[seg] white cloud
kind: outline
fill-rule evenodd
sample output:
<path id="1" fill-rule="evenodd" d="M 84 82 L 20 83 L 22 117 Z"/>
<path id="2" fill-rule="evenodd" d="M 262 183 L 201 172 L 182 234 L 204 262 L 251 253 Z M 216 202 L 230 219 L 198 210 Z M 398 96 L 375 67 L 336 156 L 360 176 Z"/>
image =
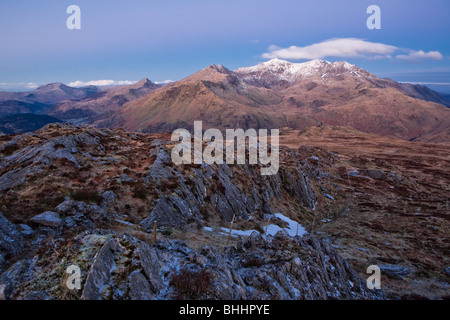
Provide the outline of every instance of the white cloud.
<path id="1" fill-rule="evenodd" d="M 425 52 L 422 50 L 418 51 L 411 51 L 409 54 L 405 55 L 398 55 L 397 54 L 396 59 L 408 62 L 414 63 L 419 62 L 425 60 L 442 60 L 443 58 L 442 54 L 441 53 L 437 51 L 433 51 Z"/>
<path id="2" fill-rule="evenodd" d="M 173 80 L 165 80 L 163 81 L 156 81 L 153 83 L 158 84 L 168 84 L 174 82 Z"/>
<path id="3" fill-rule="evenodd" d="M 41 85 L 37 83 L 27 82 L 29 83 L 0 83 L 0 88 L 4 90 L 33 90 L 39 87 Z"/>
<path id="4" fill-rule="evenodd" d="M 404 61 L 410 63 L 415 63 L 426 60 L 443 60 L 442 54 L 437 51 L 424 52 L 423 50 L 415 51 L 381 43 L 370 42 L 363 39 L 353 38 L 335 38 L 302 47 L 294 46 L 283 48 L 273 45 L 269 46 L 268 51 L 261 56 L 270 59 L 275 58 L 297 60 L 304 60 L 321 59 L 326 57 L 343 58 L 363 58 L 372 60 L 385 59 L 390 59 Z M 407 52 L 407 54 L 399 54 L 399 53 Z"/>
<path id="5" fill-rule="evenodd" d="M 131 85 L 136 83 L 138 81 L 121 80 L 123 81 L 107 80 L 93 80 L 89 81 L 74 81 L 67 84 L 68 86 L 75 87 L 95 86 L 104 86 L 123 85 Z"/>
<path id="6" fill-rule="evenodd" d="M 281 48 L 273 45 L 268 48 L 269 52 L 263 54 L 263 57 L 270 59 L 274 58 L 298 60 L 303 59 L 309 60 L 316 59 L 321 59 L 326 57 L 351 58 L 390 58 L 393 53 L 399 49 L 395 46 L 379 43 L 369 42 L 363 39 L 353 38 L 335 38 L 303 47 L 293 46 L 286 48 Z"/>

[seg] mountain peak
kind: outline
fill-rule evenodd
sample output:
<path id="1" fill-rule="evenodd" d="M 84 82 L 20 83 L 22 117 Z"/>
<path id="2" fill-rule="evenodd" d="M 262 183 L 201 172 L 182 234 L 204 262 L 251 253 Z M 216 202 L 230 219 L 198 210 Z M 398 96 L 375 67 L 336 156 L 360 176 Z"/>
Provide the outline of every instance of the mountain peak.
<path id="1" fill-rule="evenodd" d="M 228 73 L 231 71 L 222 65 L 220 64 L 215 65 L 217 64 L 213 64 L 209 65 L 206 69 L 213 69 L 221 73 Z"/>
<path id="2" fill-rule="evenodd" d="M 374 76 L 368 72 L 356 66 L 345 61 L 331 62 L 321 59 L 317 59 L 301 63 L 295 63 L 275 58 L 254 66 L 241 68 L 234 71 L 246 77 L 256 76 L 259 77 L 275 77 L 276 79 L 291 82 L 295 82 L 306 77 L 319 77 L 326 81 L 338 76 L 340 77 L 346 74 L 357 78 L 361 78 L 361 76 L 369 78 L 374 78 Z"/>
<path id="3" fill-rule="evenodd" d="M 51 90 L 61 88 L 63 88 L 68 87 L 64 84 L 59 82 L 54 82 L 56 83 L 51 83 L 39 86 L 36 90 L 44 90 L 46 89 Z"/>
<path id="4" fill-rule="evenodd" d="M 267 61 L 259 64 L 255 66 L 240 68 L 234 71 L 238 73 L 244 74 L 261 73 L 259 74 L 267 73 L 277 77 L 282 80 L 290 81 L 295 81 L 300 78 L 306 76 L 312 76 L 316 75 L 322 71 L 323 69 L 331 64 L 330 62 L 323 60 L 314 60 L 302 63 L 294 63 L 276 58 Z"/>
<path id="5" fill-rule="evenodd" d="M 154 83 L 150 80 L 148 78 L 144 78 L 134 84 L 133 87 L 139 88 L 142 87 L 151 87 L 155 86 L 155 83 Z"/>

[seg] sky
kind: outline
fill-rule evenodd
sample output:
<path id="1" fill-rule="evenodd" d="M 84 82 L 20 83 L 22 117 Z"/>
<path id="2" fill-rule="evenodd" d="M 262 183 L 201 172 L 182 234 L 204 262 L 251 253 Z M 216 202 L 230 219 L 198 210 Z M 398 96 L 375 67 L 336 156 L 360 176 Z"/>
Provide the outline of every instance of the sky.
<path id="1" fill-rule="evenodd" d="M 211 64 L 221 64 L 232 70 L 257 64 L 275 57 L 297 63 L 317 58 L 332 61 L 348 61 L 381 77 L 388 77 L 398 81 L 425 84 L 439 87 L 441 91 L 450 92 L 450 43 L 449 39 L 450 21 L 450 0 L 341 0 L 318 0 L 312 1 L 290 0 L 189 0 L 57 0 L 2 0 L 0 4 L 0 90 L 29 90 L 46 83 L 59 82 L 75 86 L 90 84 L 128 84 L 146 77 L 155 82 L 177 81 Z M 81 29 L 69 30 L 66 24 L 71 15 L 66 12 L 70 5 L 77 5 L 81 12 Z M 373 4 L 380 8 L 380 29 L 369 29 L 366 22 L 373 12 L 367 13 L 367 8 Z"/>

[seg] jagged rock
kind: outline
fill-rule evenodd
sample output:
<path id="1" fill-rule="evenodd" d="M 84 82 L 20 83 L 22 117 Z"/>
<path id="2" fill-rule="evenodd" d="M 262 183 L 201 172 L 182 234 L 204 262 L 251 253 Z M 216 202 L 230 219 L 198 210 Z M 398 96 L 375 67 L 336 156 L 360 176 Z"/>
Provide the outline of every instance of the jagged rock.
<path id="1" fill-rule="evenodd" d="M 301 171 L 298 169 L 294 176 L 294 174 L 288 171 L 282 171 L 283 187 L 287 189 L 290 193 L 304 205 L 310 208 L 314 207 L 316 200 L 314 193 L 311 188 L 309 182 L 308 177 Z"/>
<path id="2" fill-rule="evenodd" d="M 323 193 L 324 196 L 331 200 L 335 200 L 335 198 L 329 194 L 325 193 Z"/>
<path id="3" fill-rule="evenodd" d="M 177 196 L 165 196 L 161 191 L 157 190 L 161 196 L 148 217 L 140 223 L 146 230 L 151 229 L 155 219 L 161 225 L 169 225 L 179 227 L 183 226 L 188 219 L 202 220 L 202 208 L 209 203 L 214 209 L 225 221 L 230 221 L 234 215 L 244 219 L 249 219 L 251 215 L 260 210 L 266 213 L 271 213 L 271 202 L 275 199 L 280 201 L 283 192 L 282 187 L 293 197 L 304 206 L 314 208 L 316 202 L 316 198 L 310 184 L 308 176 L 299 168 L 292 172 L 284 170 L 273 176 L 262 176 L 252 167 L 247 164 L 239 166 L 244 171 L 242 175 L 235 176 L 232 169 L 227 164 L 217 165 L 202 164 L 199 168 L 193 168 L 193 174 L 186 179 L 182 173 L 171 167 L 163 165 L 167 159 L 168 151 L 159 140 L 154 140 L 155 146 L 150 153 L 163 160 L 156 161 L 149 167 L 147 175 L 144 179 L 144 183 L 153 184 L 157 188 L 167 180 L 177 180 L 177 186 L 174 192 Z M 254 185 L 250 192 L 243 190 L 239 180 L 253 181 Z M 213 190 L 208 199 L 207 190 Z"/>
<path id="4" fill-rule="evenodd" d="M 398 279 L 404 279 L 402 278 L 406 276 L 412 271 L 408 268 L 400 265 L 379 265 L 380 269 L 382 273 L 387 275 L 390 277 Z"/>
<path id="5" fill-rule="evenodd" d="M 230 180 L 232 173 L 228 165 L 224 164 L 225 165 L 218 165 L 217 169 L 219 180 L 222 186 L 223 186 L 224 192 L 219 191 L 217 194 L 218 200 L 218 210 L 221 214 L 227 221 L 231 221 L 234 213 L 235 214 L 240 217 L 247 219 L 248 217 L 248 212 L 246 209 L 246 197 L 239 188 L 234 185 Z"/>
<path id="6" fill-rule="evenodd" d="M 18 285 L 24 283 L 35 281 L 35 267 L 38 257 L 34 257 L 33 259 L 24 259 L 18 261 L 12 265 L 1 275 L 0 280 L 0 284 L 5 284 L 6 292 L 8 293 L 7 298 L 13 296 Z"/>
<path id="7" fill-rule="evenodd" d="M 101 219 L 107 215 L 106 208 L 105 209 L 106 204 L 105 199 L 101 206 L 94 204 L 89 204 L 82 201 L 77 201 L 67 198 L 54 209 L 59 213 L 65 216 L 64 221 L 65 226 L 69 228 L 79 226 L 89 230 L 95 228 L 95 223 L 94 225 L 93 220 Z M 109 202 L 112 198 L 110 197 L 114 194 L 111 190 L 112 194 L 108 191 L 103 194 L 107 193 L 103 199 L 107 198 Z"/>
<path id="8" fill-rule="evenodd" d="M 149 155 L 152 157 L 152 156 L 156 156 L 156 161 L 155 159 L 154 165 L 161 165 L 166 164 L 171 162 L 171 157 L 169 153 L 164 146 L 162 141 L 158 139 L 154 139 L 156 140 L 152 141 L 151 146 L 155 146 L 151 150 Z"/>
<path id="9" fill-rule="evenodd" d="M 55 208 L 56 211 L 61 214 L 64 214 L 71 209 L 76 205 L 76 201 L 70 199 L 66 197 L 64 201 Z"/>
<path id="10" fill-rule="evenodd" d="M 37 224 L 54 228 L 58 228 L 62 227 L 63 223 L 58 213 L 50 211 L 47 211 L 43 213 L 35 216 L 31 219 L 31 221 Z"/>
<path id="11" fill-rule="evenodd" d="M 9 300 L 10 299 L 11 291 L 12 290 L 10 285 L 8 284 L 0 284 L 0 301 L 7 300 Z"/>
<path id="12" fill-rule="evenodd" d="M 361 170 L 361 174 L 365 175 L 377 180 L 386 180 L 387 178 L 386 174 L 384 171 L 376 169 L 369 169 L 365 170 Z"/>
<path id="13" fill-rule="evenodd" d="M 115 265 L 114 258 L 115 253 L 118 248 L 118 242 L 115 238 L 106 242 L 95 258 L 95 259 L 89 272 L 83 292 L 81 298 L 88 300 L 97 300 L 101 299 L 103 291 L 110 280 L 112 271 Z"/>
<path id="14" fill-rule="evenodd" d="M 28 146 L 20 150 L 9 156 L 0 159 L 0 169 L 7 167 L 15 168 L 0 176 L 0 192 L 12 188 L 25 182 L 27 177 L 40 172 L 45 168 L 49 166 L 53 160 L 64 159 L 72 163 L 79 169 L 81 168 L 75 155 L 71 152 L 78 144 L 91 145 L 99 145 L 99 138 L 86 132 L 85 133 L 62 136 L 53 138 L 43 143 Z M 38 136 L 38 133 L 27 133 L 15 137 L 15 139 L 4 144 L 0 147 L 0 151 L 12 144 L 16 144 L 21 140 L 31 135 Z M 71 128 L 67 124 L 65 128 Z M 45 130 L 45 127 L 40 130 Z"/>
<path id="15" fill-rule="evenodd" d="M 152 291 L 151 290 L 150 285 L 146 278 L 142 273 L 138 271 L 134 271 L 130 276 L 129 285 L 129 295 L 132 300 L 149 300 L 153 299 Z"/>
<path id="16" fill-rule="evenodd" d="M 188 207 L 182 199 L 177 198 L 173 196 L 169 196 L 168 198 L 164 197 L 160 198 L 153 209 L 148 218 L 145 219 L 140 222 L 140 225 L 147 231 L 153 230 L 153 224 L 155 220 L 158 226 L 173 226 L 181 228 L 184 226 L 187 220 L 187 214 L 182 210 Z"/>
<path id="17" fill-rule="evenodd" d="M 236 248 L 230 246 L 221 252 L 215 247 L 207 246 L 198 253 L 189 248 L 184 242 L 177 240 L 172 241 L 160 240 L 153 247 L 128 236 L 111 239 L 100 249 L 88 274 L 82 299 L 96 299 L 107 298 L 102 291 L 107 289 L 109 293 L 125 289 L 123 296 L 132 299 L 173 299 L 177 297 L 203 299 L 381 299 L 384 294 L 379 290 L 369 290 L 365 283 L 344 259 L 340 257 L 330 245 L 309 236 L 292 238 L 280 232 L 273 237 L 257 235 L 251 236 L 245 240 L 241 239 Z M 113 271 L 127 265 L 130 276 L 126 278 L 114 275 Z M 181 282 L 195 280 L 179 288 L 172 280 L 177 277 Z M 198 287 L 197 278 L 203 272 L 202 287 Z M 179 278 L 181 275 L 188 278 Z"/>
<path id="18" fill-rule="evenodd" d="M 154 292 L 158 292 L 163 289 L 163 281 L 160 275 L 161 267 L 157 254 L 155 249 L 144 243 L 138 243 L 136 247 L 136 253 L 139 258 L 142 267 L 146 275 L 150 282 L 151 287 Z"/>
<path id="19" fill-rule="evenodd" d="M 25 224 L 20 224 L 19 226 L 21 234 L 26 237 L 30 237 L 35 234 L 35 231 L 29 226 Z"/>
<path id="20" fill-rule="evenodd" d="M 0 254 L 2 250 L 3 250 L 13 256 L 19 253 L 23 250 L 25 242 L 23 237 L 20 231 L 17 226 L 8 221 L 4 216 L 2 212 L 0 212 Z"/>
<path id="21" fill-rule="evenodd" d="M 116 198 L 114 192 L 110 190 L 106 191 L 102 194 L 103 201 L 101 206 L 104 207 L 108 205 L 110 203 Z"/>
<path id="22" fill-rule="evenodd" d="M 450 277 L 450 267 L 446 267 L 445 269 L 444 267 L 444 273 L 445 271 L 446 275 Z"/>

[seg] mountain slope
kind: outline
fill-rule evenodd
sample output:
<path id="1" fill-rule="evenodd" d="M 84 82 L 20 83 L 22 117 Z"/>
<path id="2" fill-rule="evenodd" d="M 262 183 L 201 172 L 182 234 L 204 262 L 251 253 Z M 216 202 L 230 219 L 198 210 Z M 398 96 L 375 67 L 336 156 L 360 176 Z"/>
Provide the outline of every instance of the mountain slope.
<path id="1" fill-rule="evenodd" d="M 53 105 L 61 101 L 66 100 L 78 100 L 84 98 L 90 94 L 95 93 L 99 91 L 97 87 L 91 86 L 80 88 L 76 88 L 70 87 L 61 83 L 53 83 L 51 84 L 44 85 L 30 92 L 24 94 L 22 99 L 30 101 L 38 102 Z"/>
<path id="2" fill-rule="evenodd" d="M 33 91 L 25 92 L 0 92 L 0 101 L 14 100 L 31 103 L 39 103 L 49 105 L 53 105 L 64 100 L 76 100 L 81 99 L 100 90 L 94 86 L 89 86 L 81 88 L 76 88 L 70 87 L 61 83 L 52 83 L 41 86 Z"/>
<path id="3" fill-rule="evenodd" d="M 54 105 L 64 100 L 76 100 L 81 99 L 93 93 L 98 92 L 98 87 L 90 86 L 82 88 L 73 88 L 61 83 L 53 83 L 51 84 L 44 85 L 32 91 L 26 92 L 0 92 L 0 117 L 6 115 L 28 113 L 41 114 L 45 113 Z"/>
<path id="4" fill-rule="evenodd" d="M 153 91 L 140 99 L 126 103 L 121 109 L 94 124 L 103 127 L 123 127 L 130 131 L 159 132 L 169 131 L 179 128 L 191 129 L 194 120 L 203 120 L 204 128 L 213 127 L 222 130 L 228 128 L 276 128 L 287 127 L 302 129 L 312 126 L 329 125 L 350 126 L 362 131 L 409 140 L 416 139 L 438 128 L 444 130 L 450 126 L 450 109 L 442 105 L 424 100 L 437 99 L 439 95 L 429 90 L 419 90 L 415 87 L 403 85 L 389 79 L 381 79 L 358 67 L 345 62 L 332 62 L 317 60 L 304 63 L 293 63 L 276 59 L 252 67 L 242 68 L 231 71 L 220 65 L 212 65 L 184 79 Z"/>
<path id="5" fill-rule="evenodd" d="M 412 97 L 427 101 L 430 101 L 441 104 L 445 106 L 450 107 L 450 98 L 448 95 L 439 93 L 430 89 L 423 85 L 416 85 L 405 83 L 399 83 L 400 87 L 403 92 L 408 95 Z"/>
<path id="6" fill-rule="evenodd" d="M 274 114 L 263 109 L 263 106 L 275 104 L 281 102 L 283 97 L 275 91 L 247 85 L 238 78 L 235 73 L 219 65 L 212 65 L 180 81 L 168 85 L 158 89 L 138 100 L 125 104 L 123 108 L 117 111 L 110 117 L 97 123 L 100 127 L 120 126 L 132 131 L 155 132 L 171 131 L 177 128 L 191 129 L 195 120 L 202 120 L 205 127 L 212 127 L 221 129 L 232 128 L 272 128 L 289 125 L 283 115 Z M 315 120 L 299 114 L 294 117 L 298 125 L 305 126 L 318 125 Z"/>

